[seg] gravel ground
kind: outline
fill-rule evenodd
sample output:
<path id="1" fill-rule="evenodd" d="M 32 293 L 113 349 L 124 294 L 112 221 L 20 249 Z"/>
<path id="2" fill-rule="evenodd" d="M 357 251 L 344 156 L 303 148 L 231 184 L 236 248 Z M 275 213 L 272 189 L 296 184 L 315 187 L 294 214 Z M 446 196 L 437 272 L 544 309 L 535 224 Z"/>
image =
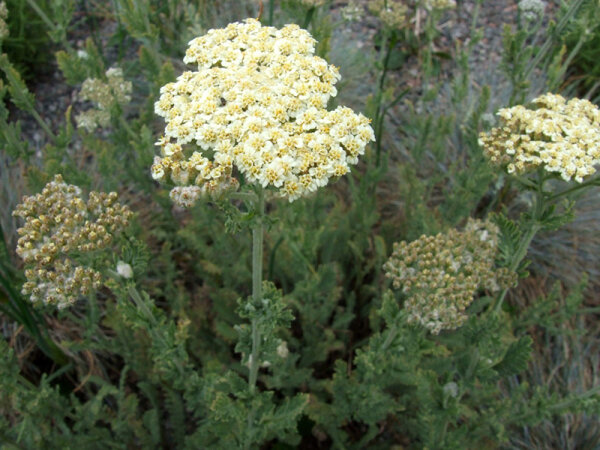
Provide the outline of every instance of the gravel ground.
<path id="1" fill-rule="evenodd" d="M 475 69 L 474 76 L 476 81 L 479 73 L 487 78 L 489 73 L 497 70 L 500 57 L 502 28 L 504 24 L 516 25 L 517 1 L 500 1 L 484 1 L 479 12 L 478 26 L 483 30 L 483 38 L 475 47 L 471 56 L 471 67 Z M 74 108 L 73 115 L 77 112 L 81 105 L 77 102 L 77 90 L 65 84 L 60 71 L 56 68 L 47 75 L 41 76 L 29 83 L 30 90 L 35 94 L 38 111 L 43 118 L 48 121 L 53 130 L 57 130 L 64 119 L 64 113 L 71 104 Z M 452 52 L 457 42 L 464 44 L 470 39 L 470 28 L 476 3 L 472 0 L 463 0 L 458 2 L 457 10 L 449 12 L 440 24 L 441 37 L 436 44 L 437 49 Z M 335 29 L 332 48 L 333 57 L 344 58 L 334 48 L 343 42 L 362 52 L 373 53 L 372 40 L 378 28 L 378 19 L 366 13 L 360 22 L 343 24 Z M 39 127 L 29 116 L 16 112 L 14 116 L 23 122 L 24 137 L 37 149 L 42 149 L 47 140 Z M 418 73 L 417 60 L 409 60 L 396 75 L 401 80 L 408 84 Z M 79 29 L 70 36 L 74 48 L 81 48 L 87 33 L 86 29 Z M 332 5 L 333 20 L 339 20 L 339 11 L 347 2 L 335 0 Z M 115 29 L 115 23 L 105 22 L 101 24 L 107 38 Z M 549 3 L 546 13 L 547 18 L 552 16 L 553 6 Z M 367 0 L 359 0 L 366 5 Z M 446 75 L 452 75 L 449 70 Z"/>

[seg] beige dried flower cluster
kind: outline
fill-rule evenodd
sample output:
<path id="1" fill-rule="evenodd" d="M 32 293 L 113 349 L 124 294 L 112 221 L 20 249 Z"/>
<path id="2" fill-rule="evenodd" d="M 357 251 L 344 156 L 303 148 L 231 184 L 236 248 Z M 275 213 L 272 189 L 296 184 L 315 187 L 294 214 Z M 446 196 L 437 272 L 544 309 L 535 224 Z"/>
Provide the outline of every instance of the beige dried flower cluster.
<path id="1" fill-rule="evenodd" d="M 87 79 L 83 82 L 79 96 L 81 100 L 89 101 L 95 104 L 95 108 L 91 109 L 80 114 L 76 117 L 77 127 L 86 129 L 89 133 L 93 131 L 98 127 L 105 127 L 109 125 L 111 116 L 111 109 L 116 105 L 125 105 L 131 101 L 132 83 L 124 80 L 123 73 L 120 68 L 111 68 L 106 71 L 106 82 L 100 79 L 95 78 Z"/>
<path id="2" fill-rule="evenodd" d="M 367 5 L 370 12 L 379 18 L 383 24 L 392 29 L 401 29 L 407 27 L 416 20 L 414 18 L 419 10 L 422 17 L 426 16 L 430 12 L 434 10 L 441 11 L 454 8 L 456 5 L 454 0 L 424 0 L 420 1 L 408 0 L 369 0 Z"/>
<path id="3" fill-rule="evenodd" d="M 3 1 L 1 2 L 0 3 L 0 39 L 3 39 L 9 36 L 9 29 L 6 20 L 8 16 L 8 10 L 5 2 Z"/>
<path id="4" fill-rule="evenodd" d="M 162 87 L 160 99 L 155 105 L 155 112 L 166 120 L 165 137 L 160 139 L 161 157 L 156 157 L 151 170 L 154 180 L 173 182 L 177 186 L 172 193 L 172 199 L 186 207 L 202 195 L 238 188 L 237 175 L 242 174 L 247 182 L 273 188 L 281 195 L 292 201 L 325 185 L 331 177 L 340 177 L 350 170 L 349 165 L 357 163 L 368 142 L 374 140 L 374 134 L 367 118 L 343 106 L 331 111 L 326 110 L 328 100 L 338 92 L 333 85 L 340 79 L 339 70 L 314 54 L 315 41 L 308 32 L 295 25 L 288 25 L 281 29 L 263 26 L 254 18 L 241 23 L 233 23 L 223 29 L 215 29 L 191 41 L 183 62 L 198 64 L 198 71 L 184 72 L 177 80 Z M 196 148 L 183 148 L 191 142 Z"/>
<path id="5" fill-rule="evenodd" d="M 549 93 L 533 100 L 534 110 L 521 105 L 510 108 L 501 109 L 498 113 L 502 125 L 486 133 L 481 133 L 479 142 L 487 156 L 493 164 L 507 167 L 509 173 L 521 174 L 541 167 L 548 172 L 559 174 L 566 181 L 574 180 L 581 183 L 583 178 L 596 172 L 594 166 L 600 163 L 600 112 L 597 106 L 586 100 L 574 98 L 567 102 L 562 96 Z"/>
<path id="6" fill-rule="evenodd" d="M 81 196 L 81 189 L 76 186 L 66 184 L 60 175 L 56 175 L 54 179 L 46 185 L 40 194 L 24 198 L 22 203 L 18 205 L 13 214 L 25 220 L 24 226 L 18 229 L 19 238 L 16 252 L 24 261 L 26 268 L 25 273 L 27 280 L 22 289 L 23 295 L 29 295 L 32 302 L 41 302 L 63 308 L 71 304 L 81 295 L 85 295 L 92 289 L 97 289 L 102 283 L 101 273 L 86 264 L 102 255 L 101 251 L 107 249 L 113 241 L 113 238 L 127 226 L 132 215 L 128 207 L 117 202 L 117 194 L 91 192 L 86 203 Z"/>
<path id="7" fill-rule="evenodd" d="M 499 234 L 498 227 L 491 222 L 469 219 L 464 231 L 452 230 L 432 236 L 423 236 L 412 242 L 395 243 L 393 253 L 384 266 L 386 276 L 392 279 L 394 288 L 401 288 L 406 295 L 405 305 L 410 323 L 418 323 L 437 335 L 442 329 L 454 329 L 462 325 L 468 318 L 464 311 L 471 303 L 478 289 L 488 289 L 495 292 L 514 283 L 516 277 L 506 269 L 494 270 L 494 262 L 497 250 Z"/>

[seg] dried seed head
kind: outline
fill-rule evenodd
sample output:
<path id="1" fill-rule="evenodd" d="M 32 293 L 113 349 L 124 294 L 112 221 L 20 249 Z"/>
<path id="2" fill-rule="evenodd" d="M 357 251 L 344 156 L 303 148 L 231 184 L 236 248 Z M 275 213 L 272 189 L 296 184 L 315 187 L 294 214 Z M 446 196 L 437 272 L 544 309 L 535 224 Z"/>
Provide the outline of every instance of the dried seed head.
<path id="1" fill-rule="evenodd" d="M 405 303 L 409 322 L 419 323 L 436 335 L 443 329 L 453 329 L 462 325 L 468 317 L 464 312 L 471 302 L 478 289 L 498 290 L 505 286 L 513 284 L 516 278 L 505 269 L 494 270 L 494 261 L 497 249 L 499 230 L 492 222 L 469 219 L 464 231 L 452 230 L 432 236 L 422 236 L 409 244 L 405 241 L 394 244 L 394 251 L 384 266 L 386 276 L 392 279 L 393 286 L 402 290 L 408 296 Z"/>
<path id="2" fill-rule="evenodd" d="M 45 186 L 41 193 L 33 196 L 25 197 L 13 212 L 14 216 L 21 217 L 26 223 L 17 231 L 21 237 L 18 242 L 16 252 L 23 260 L 26 266 L 25 273 L 27 280 L 22 289 L 23 294 L 29 295 L 32 302 L 52 303 L 62 308 L 72 303 L 80 296 L 101 285 L 101 274 L 91 267 L 86 267 L 74 261 L 82 258 L 81 253 L 95 252 L 106 248 L 114 235 L 120 233 L 128 224 L 132 214 L 128 207 L 116 202 L 116 194 L 110 194 L 91 192 L 87 204 L 81 197 L 81 191 L 78 187 L 66 184 L 59 174 Z M 109 210 L 103 206 L 109 198 L 112 206 Z M 98 253 L 89 258 L 100 257 Z M 107 232 L 107 227 L 111 228 L 111 233 Z"/>

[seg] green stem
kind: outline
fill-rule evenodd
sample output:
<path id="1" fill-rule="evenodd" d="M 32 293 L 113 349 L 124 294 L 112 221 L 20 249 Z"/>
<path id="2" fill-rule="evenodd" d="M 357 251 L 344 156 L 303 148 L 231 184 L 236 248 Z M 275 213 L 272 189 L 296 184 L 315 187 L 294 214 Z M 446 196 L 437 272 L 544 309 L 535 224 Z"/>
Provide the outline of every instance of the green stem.
<path id="1" fill-rule="evenodd" d="M 544 194 L 543 187 L 546 180 L 544 173 L 540 170 L 537 175 L 535 192 L 536 196 L 534 202 L 532 216 L 527 230 L 520 240 L 518 247 L 512 258 L 511 263 L 507 268 L 512 272 L 516 272 L 524 258 L 526 257 L 529 247 L 535 235 L 541 228 L 540 219 L 543 215 L 546 207 L 546 198 Z M 507 287 L 501 293 L 493 309 L 494 312 L 499 312 L 508 291 Z"/>
<path id="2" fill-rule="evenodd" d="M 550 202 L 554 202 L 558 199 L 562 197 L 566 196 L 578 191 L 586 188 L 590 186 L 600 186 L 600 177 L 597 177 L 581 183 L 579 183 L 573 187 L 565 190 L 556 194 L 549 196 L 548 199 Z"/>
<path id="3" fill-rule="evenodd" d="M 316 8 L 313 6 L 314 7 L 310 7 L 307 12 L 305 18 L 302 28 L 306 30 L 307 30 L 312 20 Z"/>
<path id="4" fill-rule="evenodd" d="M 257 304 L 262 301 L 262 280 L 263 258 L 263 245 L 264 233 L 263 218 L 265 210 L 264 193 L 262 187 L 258 187 L 257 191 L 256 212 L 256 221 L 252 229 L 252 295 L 253 301 Z M 258 321 L 255 317 L 252 321 L 252 349 L 250 365 L 249 381 L 250 391 L 254 393 L 258 374 L 259 365 L 260 333 L 258 327 Z"/>
<path id="5" fill-rule="evenodd" d="M 138 308 L 146 317 L 150 321 L 153 326 L 157 326 L 157 321 L 154 315 L 145 303 L 140 294 L 134 285 L 130 284 L 128 287 L 128 292 L 130 296 Z"/>
<path id="6" fill-rule="evenodd" d="M 46 133 L 52 141 L 56 141 L 56 135 L 53 133 L 48 125 L 34 108 L 30 112 L 34 118 L 38 123 L 40 126 Z"/>
<path id="7" fill-rule="evenodd" d="M 34 0 L 26 0 L 27 2 L 40 18 L 48 27 L 52 32 L 56 32 L 57 28 L 56 24 L 50 19 Z M 68 40 L 64 39 L 64 35 L 61 43 L 65 48 L 69 50 L 73 50 L 73 48 Z"/>
<path id="8" fill-rule="evenodd" d="M 380 349 L 382 352 L 386 350 L 392 342 L 393 340 L 396 336 L 398 332 L 398 329 L 396 325 L 394 325 L 388 330 L 388 334 L 386 338 Z"/>
<path id="9" fill-rule="evenodd" d="M 34 0 L 27 0 L 27 2 L 40 18 L 51 30 L 55 30 L 56 28 L 55 24 L 53 23 L 45 13 L 37 4 Z"/>
<path id="10" fill-rule="evenodd" d="M 139 135 L 135 133 L 131 127 L 124 118 L 122 114 L 120 114 L 119 117 L 119 123 L 130 137 L 131 138 L 136 142 L 139 140 Z"/>
<path id="11" fill-rule="evenodd" d="M 551 49 L 557 36 L 561 36 L 568 22 L 573 16 L 579 8 L 583 2 L 583 0 L 575 0 L 570 5 L 567 11 L 555 27 L 554 33 L 549 36 L 544 43 L 533 60 L 526 69 L 524 75 L 524 79 L 527 79 L 532 72 Z"/>
<path id="12" fill-rule="evenodd" d="M 585 42 L 589 37 L 584 33 L 582 33 L 579 38 L 574 48 L 573 47 L 568 56 L 563 62 L 558 74 L 555 85 L 551 86 L 552 91 L 560 85 L 560 81 L 563 77 L 567 70 L 570 66 L 573 59 L 577 54 Z"/>
<path id="13" fill-rule="evenodd" d="M 510 271 L 513 272 L 517 270 L 520 264 L 525 257 L 527 253 L 529 246 L 535 235 L 540 228 L 538 223 L 533 223 L 527 233 L 523 236 L 511 265 L 509 267 Z M 499 312 L 501 308 L 506 295 L 507 295 L 508 289 L 509 288 L 505 288 L 502 292 L 494 308 L 494 312 Z"/>

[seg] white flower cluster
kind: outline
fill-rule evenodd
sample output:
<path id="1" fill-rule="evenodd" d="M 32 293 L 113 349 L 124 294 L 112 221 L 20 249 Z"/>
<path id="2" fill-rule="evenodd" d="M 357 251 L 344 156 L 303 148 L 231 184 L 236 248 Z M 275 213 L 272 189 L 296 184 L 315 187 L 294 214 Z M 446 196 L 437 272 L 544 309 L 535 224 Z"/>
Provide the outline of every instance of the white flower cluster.
<path id="1" fill-rule="evenodd" d="M 357 22 L 363 17 L 364 13 L 364 7 L 355 0 L 350 0 L 346 6 L 342 7 L 340 11 L 342 19 L 348 22 Z"/>
<path id="2" fill-rule="evenodd" d="M 543 0 L 520 0 L 518 4 L 518 8 L 523 19 L 525 23 L 530 22 L 534 22 L 541 19 L 543 16 L 546 5 Z"/>
<path id="3" fill-rule="evenodd" d="M 340 78 L 338 70 L 314 54 L 315 41 L 308 32 L 295 25 L 288 25 L 281 29 L 263 26 L 253 18 L 241 23 L 233 23 L 223 29 L 210 30 L 207 34 L 191 41 L 183 62 L 198 64 L 197 72 L 184 72 L 175 82 L 164 85 L 154 111 L 166 120 L 165 136 L 159 140 L 162 155 L 156 157 L 151 170 L 153 179 L 172 182 L 178 186 L 171 197 L 185 206 L 204 193 L 218 193 L 237 188 L 238 183 L 234 175 L 242 174 L 247 182 L 273 187 L 283 196 L 292 201 L 327 184 L 329 178 L 342 176 L 350 170 L 348 165 L 357 163 L 368 142 L 374 140 L 374 134 L 367 118 L 343 106 L 331 111 L 326 110 L 328 100 L 338 92 L 334 85 Z M 184 149 L 185 144 L 196 144 L 196 149 Z"/>
<path id="4" fill-rule="evenodd" d="M 557 173 L 566 181 L 574 180 L 581 183 L 583 178 L 596 172 L 594 165 L 600 164 L 600 112 L 597 106 L 588 101 L 575 98 L 567 102 L 562 96 L 549 93 L 533 100 L 536 109 L 529 109 L 521 105 L 510 108 L 501 109 L 498 113 L 502 126 L 493 129 L 488 133 L 481 133 L 479 141 L 491 162 L 498 165 L 506 165 L 509 173 L 523 173 L 541 166 L 548 172 Z"/>
<path id="5" fill-rule="evenodd" d="M 79 95 L 80 99 L 89 101 L 95 104 L 95 108 L 79 114 L 76 118 L 78 128 L 83 128 L 90 132 L 94 131 L 98 127 L 105 127 L 109 125 L 111 114 L 111 108 L 115 105 L 125 105 L 131 101 L 132 83 L 124 80 L 123 73 L 120 68 L 110 68 L 105 73 L 107 81 L 94 78 L 85 80 Z"/>

